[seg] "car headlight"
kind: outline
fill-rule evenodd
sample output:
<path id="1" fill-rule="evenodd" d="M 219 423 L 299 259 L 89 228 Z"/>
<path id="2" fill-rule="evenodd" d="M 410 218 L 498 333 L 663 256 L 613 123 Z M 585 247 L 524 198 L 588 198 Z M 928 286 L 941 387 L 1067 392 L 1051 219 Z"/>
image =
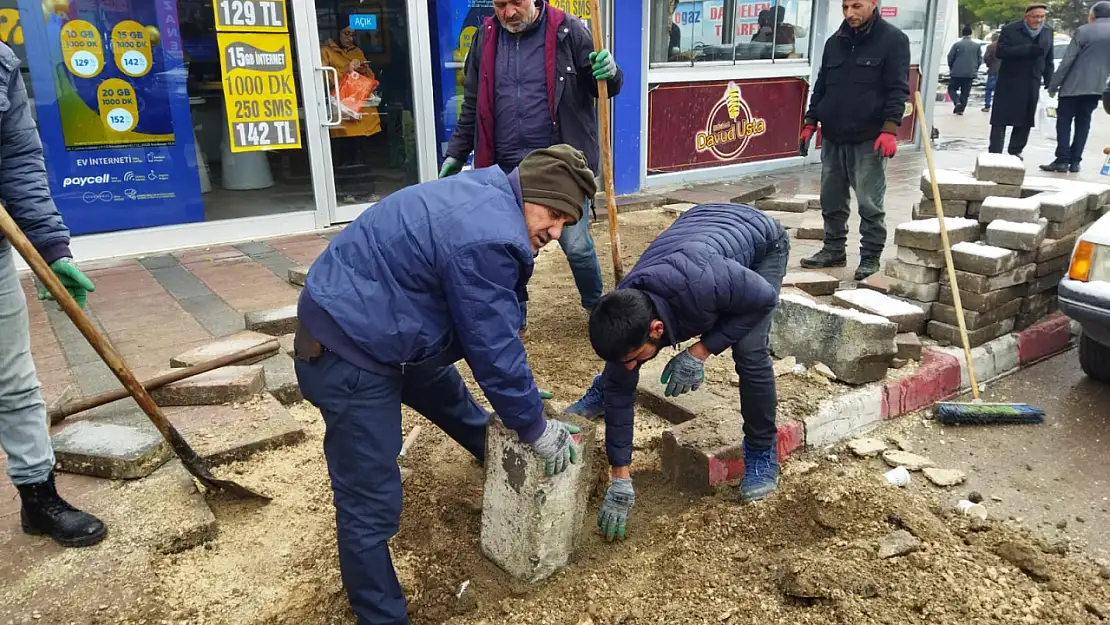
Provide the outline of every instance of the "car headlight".
<path id="1" fill-rule="evenodd" d="M 1077 244 L 1073 252 L 1068 274 L 1069 279 L 1083 282 L 1100 281 L 1110 281 L 1110 248 L 1081 240 Z"/>

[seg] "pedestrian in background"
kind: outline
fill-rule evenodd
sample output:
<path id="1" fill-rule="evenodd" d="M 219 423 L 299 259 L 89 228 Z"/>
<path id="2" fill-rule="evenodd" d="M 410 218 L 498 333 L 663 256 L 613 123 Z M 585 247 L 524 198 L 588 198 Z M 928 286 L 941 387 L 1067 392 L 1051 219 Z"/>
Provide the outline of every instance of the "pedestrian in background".
<path id="1" fill-rule="evenodd" d="M 962 116 L 969 99 L 973 80 L 977 77 L 979 68 L 983 61 L 983 55 L 981 45 L 971 38 L 972 32 L 972 27 L 968 24 L 963 26 L 960 39 L 951 47 L 947 57 L 950 76 L 949 81 L 948 94 L 954 105 L 954 114 Z"/>
<path id="2" fill-rule="evenodd" d="M 1054 97 L 1059 94 L 1056 123 L 1057 147 L 1054 162 L 1039 167 L 1044 171 L 1076 173 L 1080 171 L 1080 164 L 1090 128 L 1092 113 L 1097 108 L 1110 76 L 1110 3 L 1104 0 L 1095 4 L 1089 14 L 1089 23 L 1077 29 L 1048 88 L 1049 94 Z M 1074 120 L 1074 138 L 1071 132 Z"/>
<path id="3" fill-rule="evenodd" d="M 1002 99 L 992 108 L 989 152 L 1002 153 L 1006 137 L 1006 127 L 1013 127 L 1009 142 L 1008 153 L 1020 157 L 1028 141 L 1029 133 L 1034 125 L 1041 84 L 1047 89 L 1053 77 L 1053 30 L 1045 25 L 1046 4 L 1032 4 L 1027 7 L 1023 20 L 1006 25 L 1000 33 L 996 54 L 1001 61 L 996 88 Z"/>
<path id="4" fill-rule="evenodd" d="M 998 73 L 1000 65 L 1000 61 L 997 57 L 997 43 L 999 39 L 999 33 L 992 33 L 991 42 L 987 47 L 984 56 L 984 62 L 987 67 L 988 71 L 985 88 L 985 103 L 982 112 L 990 112 L 994 93 L 998 77 Z"/>

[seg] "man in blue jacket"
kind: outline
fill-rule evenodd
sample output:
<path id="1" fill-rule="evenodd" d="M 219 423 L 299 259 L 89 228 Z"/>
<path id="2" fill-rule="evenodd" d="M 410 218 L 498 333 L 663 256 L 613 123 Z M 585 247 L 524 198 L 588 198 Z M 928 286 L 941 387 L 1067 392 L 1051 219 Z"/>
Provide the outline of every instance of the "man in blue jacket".
<path id="1" fill-rule="evenodd" d="M 519 297 L 533 272 L 534 254 L 581 218 L 584 199 L 597 192 L 593 175 L 582 152 L 564 144 L 532 152 L 509 174 L 493 166 L 404 189 L 379 202 L 339 234 L 312 266 L 298 305 L 299 327 L 295 338 L 296 372 L 305 398 L 321 410 L 326 426 L 324 449 L 334 492 L 341 575 L 359 625 L 407 624 L 406 603 L 392 565 L 387 541 L 397 532 L 403 497 L 397 458 L 401 445 L 401 405 L 406 404 L 433 422 L 482 462 L 488 415 L 473 399 L 453 363 L 464 358 L 497 414 L 546 463 L 550 473 L 558 473 L 577 458 L 571 435 L 577 428 L 546 418 L 518 330 L 520 323 Z"/>
<path id="2" fill-rule="evenodd" d="M 741 413 L 743 418 L 745 472 L 739 498 L 746 503 L 764 498 L 777 490 L 778 468 L 775 416 L 776 406 L 775 379 L 768 346 L 771 317 L 788 263 L 790 244 L 782 225 L 756 209 L 743 204 L 704 204 L 690 209 L 649 245 L 633 269 L 612 292 L 605 295 L 590 317 L 589 332 L 594 349 L 607 364 L 583 397 L 566 411 L 589 418 L 606 417 L 606 449 L 613 476 L 597 522 L 609 539 L 624 537 L 626 521 L 635 499 L 630 475 L 634 412 L 640 365 L 656 356 L 662 346 L 675 346 L 696 337 L 700 340 L 669 360 L 662 377 L 666 395 L 675 396 L 698 389 L 704 377 L 704 360 L 731 347 L 739 379 Z"/>

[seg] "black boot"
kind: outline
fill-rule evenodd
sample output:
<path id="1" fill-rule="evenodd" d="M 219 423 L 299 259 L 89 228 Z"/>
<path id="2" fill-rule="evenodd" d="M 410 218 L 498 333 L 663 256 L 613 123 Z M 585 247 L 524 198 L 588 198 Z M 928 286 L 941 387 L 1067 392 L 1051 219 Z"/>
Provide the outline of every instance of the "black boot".
<path id="1" fill-rule="evenodd" d="M 1080 173 L 1080 162 L 1071 162 L 1067 170 L 1071 173 Z"/>
<path id="2" fill-rule="evenodd" d="M 846 264 L 846 255 L 844 251 L 836 252 L 827 249 L 823 249 L 814 255 L 808 258 L 804 258 L 800 261 L 800 265 L 804 268 L 821 268 L 844 267 Z"/>
<path id="3" fill-rule="evenodd" d="M 1042 171 L 1060 173 L 1064 173 L 1068 171 L 1068 163 L 1059 161 L 1052 161 L 1054 162 L 1038 166 Z"/>
<path id="4" fill-rule="evenodd" d="M 104 539 L 107 533 L 107 528 L 100 520 L 89 514 L 76 509 L 59 496 L 55 486 L 54 475 L 52 472 L 44 483 L 17 486 L 22 500 L 21 517 L 22 528 L 25 533 L 33 535 L 48 535 L 59 544 L 69 547 L 79 547 L 95 545 Z"/>
<path id="5" fill-rule="evenodd" d="M 880 270 L 880 257 L 877 255 L 873 256 L 862 256 L 860 264 L 853 278 L 857 281 L 863 280 L 876 273 Z"/>

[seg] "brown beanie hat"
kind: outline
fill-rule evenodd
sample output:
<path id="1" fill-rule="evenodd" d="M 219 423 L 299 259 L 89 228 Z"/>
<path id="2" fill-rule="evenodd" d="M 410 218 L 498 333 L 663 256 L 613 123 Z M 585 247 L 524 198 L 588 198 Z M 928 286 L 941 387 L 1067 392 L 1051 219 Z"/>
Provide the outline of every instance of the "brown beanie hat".
<path id="1" fill-rule="evenodd" d="M 592 200 L 597 190 L 594 176 L 583 153 L 569 145 L 561 144 L 533 151 L 526 156 L 518 167 L 523 200 L 557 210 L 569 216 L 577 222 L 582 218 L 584 201 L 588 198 Z"/>

